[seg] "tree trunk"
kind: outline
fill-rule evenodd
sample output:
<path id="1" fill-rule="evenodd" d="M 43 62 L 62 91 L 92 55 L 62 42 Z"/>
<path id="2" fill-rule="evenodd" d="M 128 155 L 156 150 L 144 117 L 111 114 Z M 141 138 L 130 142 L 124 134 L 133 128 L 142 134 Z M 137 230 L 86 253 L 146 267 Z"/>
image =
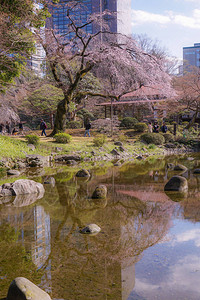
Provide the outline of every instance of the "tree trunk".
<path id="1" fill-rule="evenodd" d="M 68 108 L 67 110 L 66 105 L 66 101 L 65 99 L 61 101 L 60 101 L 57 107 L 57 110 L 54 124 L 54 128 L 50 136 L 52 136 L 60 132 L 64 132 L 66 128 L 66 116 Z"/>
<path id="2" fill-rule="evenodd" d="M 53 129 L 53 124 L 54 126 L 53 120 L 54 122 L 53 118 L 54 120 L 53 113 L 51 111 L 50 116 L 50 121 L 51 129 Z"/>
<path id="3" fill-rule="evenodd" d="M 111 101 L 111 138 L 113 135 L 113 107 L 112 98 Z"/>
<path id="4" fill-rule="evenodd" d="M 197 109 L 189 123 L 185 128 L 186 129 L 190 129 L 194 124 L 195 123 L 198 112 L 198 111 Z"/>

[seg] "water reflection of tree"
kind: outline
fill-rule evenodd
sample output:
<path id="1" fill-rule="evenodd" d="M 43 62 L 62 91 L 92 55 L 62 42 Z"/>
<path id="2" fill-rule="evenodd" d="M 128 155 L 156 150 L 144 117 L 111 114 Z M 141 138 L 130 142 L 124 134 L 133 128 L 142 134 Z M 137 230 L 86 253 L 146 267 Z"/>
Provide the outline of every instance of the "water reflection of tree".
<path id="1" fill-rule="evenodd" d="M 195 222 L 199 222 L 200 220 L 200 203 L 199 199 L 200 195 L 200 191 L 196 192 L 197 191 L 189 191 L 189 192 L 186 199 L 184 201 L 180 202 L 180 206 L 182 209 L 182 215 L 185 219 L 189 219 L 191 221 Z"/>
<path id="2" fill-rule="evenodd" d="M 54 297 L 60 297 L 69 298 L 73 296 L 76 299 L 100 299 L 100 295 L 107 295 L 108 299 L 120 299 L 121 291 L 121 268 L 130 265 L 134 265 L 140 258 L 141 253 L 146 249 L 163 239 L 169 229 L 170 223 L 169 221 L 173 208 L 169 203 L 144 203 L 136 198 L 118 194 L 111 189 L 108 194 L 113 193 L 111 198 L 105 203 L 100 203 L 89 198 L 90 194 L 88 187 L 89 183 L 79 181 L 73 193 L 69 191 L 67 185 L 57 185 L 59 200 L 62 206 L 63 217 L 56 230 L 53 228 L 54 235 L 52 237 L 51 252 L 48 258 L 43 265 L 44 270 L 47 266 L 50 259 L 51 261 L 51 269 Z M 79 229 L 88 223 L 96 223 L 102 228 L 102 232 L 96 236 L 92 236 L 80 235 Z"/>
<path id="3" fill-rule="evenodd" d="M 141 255 L 144 250 L 162 240 L 166 234 L 170 225 L 170 216 L 174 207 L 169 202 L 165 203 L 143 202 L 135 197 L 119 194 L 117 190 L 119 177 L 119 172 L 116 179 L 114 168 L 108 176 L 103 176 L 100 182 L 105 182 L 108 187 L 108 199 L 101 201 L 92 200 L 90 197 L 95 186 L 99 181 L 99 177 L 88 181 L 79 180 L 74 177 L 59 175 L 56 179 L 57 183 L 55 188 L 48 187 L 43 200 L 37 203 L 45 206 L 45 211 L 48 211 L 51 217 L 51 252 L 45 259 L 41 271 L 46 270 L 51 264 L 51 272 L 53 297 L 68 299 L 121 299 L 122 279 L 122 269 L 130 266 L 132 270 L 132 277 L 134 283 L 134 264 L 139 260 Z M 103 230 L 96 236 L 88 236 L 79 234 L 79 229 L 89 223 L 97 223 Z M 136 186 L 132 176 L 131 182 L 134 187 Z M 125 180 L 123 186 L 127 188 Z"/>
<path id="4" fill-rule="evenodd" d="M 32 279 L 36 284 L 40 283 L 40 279 L 42 275 L 42 271 L 37 271 L 36 267 L 32 261 L 32 258 L 29 252 L 19 243 L 17 243 L 19 232 L 15 228 L 8 224 L 3 222 L 0 226 L 0 288 L 1 286 L 0 293 L 0 298 L 6 295 L 10 284 L 13 279 L 13 274 L 15 274 L 15 277 L 22 276 Z"/>

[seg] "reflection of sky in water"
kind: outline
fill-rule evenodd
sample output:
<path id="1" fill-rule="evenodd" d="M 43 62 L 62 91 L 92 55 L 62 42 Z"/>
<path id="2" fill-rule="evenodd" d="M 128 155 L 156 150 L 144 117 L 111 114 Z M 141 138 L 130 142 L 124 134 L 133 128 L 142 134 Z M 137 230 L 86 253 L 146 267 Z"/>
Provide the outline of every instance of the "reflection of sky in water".
<path id="1" fill-rule="evenodd" d="M 147 249 L 143 254 L 143 258 L 136 264 L 135 269 L 136 278 L 135 287 L 127 300 L 137 300 L 141 299 L 152 300 L 156 299 L 169 300 L 181 300 L 179 299 L 195 300 L 200 299 L 200 286 L 199 282 L 200 274 L 200 253 L 199 249 L 200 245 L 200 223 L 192 223 L 186 220 L 174 220 L 173 224 L 174 224 L 169 233 L 170 240 L 166 242 L 163 242 Z"/>

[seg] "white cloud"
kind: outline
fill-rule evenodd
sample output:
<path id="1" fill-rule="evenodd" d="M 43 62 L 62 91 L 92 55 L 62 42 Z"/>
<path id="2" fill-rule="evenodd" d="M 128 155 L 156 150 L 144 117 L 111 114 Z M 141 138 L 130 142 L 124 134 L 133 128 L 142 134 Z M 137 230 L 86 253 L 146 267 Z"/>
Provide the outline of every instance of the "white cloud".
<path id="1" fill-rule="evenodd" d="M 134 10 L 132 11 L 133 21 L 133 25 L 136 25 L 149 22 L 154 23 L 164 24 L 168 24 L 170 21 L 170 17 L 168 16 L 163 15 L 159 14 L 155 14 L 140 10 Z"/>
<path id="2" fill-rule="evenodd" d="M 183 242 L 194 241 L 195 245 L 198 247 L 200 247 L 200 229 L 193 229 L 182 233 L 182 234 L 177 235 L 176 241 L 179 242 Z"/>
<path id="3" fill-rule="evenodd" d="M 193 2 L 199 4 L 200 4 L 200 0 L 184 0 L 187 2 Z"/>
<path id="4" fill-rule="evenodd" d="M 178 261 L 175 265 L 170 268 L 172 272 L 170 278 L 171 278 L 171 282 L 169 282 L 169 285 L 173 286 L 179 286 L 179 289 L 189 289 L 198 293 L 199 294 L 200 293 L 199 276 L 200 267 L 200 261 L 198 256 L 194 255 L 189 255 L 185 257 L 184 257 Z"/>
<path id="5" fill-rule="evenodd" d="M 162 25 L 176 25 L 188 28 L 196 29 L 200 29 L 200 9 L 194 9 L 193 12 L 192 16 L 190 17 L 184 15 L 173 13 L 175 12 L 169 11 L 165 12 L 165 14 L 158 14 L 150 13 L 146 11 L 138 10 L 133 10 L 132 13 L 132 22 L 133 26 L 141 25 L 145 23 L 154 23 Z"/>
<path id="6" fill-rule="evenodd" d="M 200 290 L 199 279 L 200 267 L 200 263 L 199 256 L 195 255 L 189 255 L 182 258 L 175 263 L 166 270 L 164 269 L 162 270 L 163 274 L 161 277 L 163 280 L 155 284 L 151 277 L 144 279 L 136 278 L 134 291 L 138 294 L 140 294 L 145 298 L 152 299 L 197 299 L 199 298 Z M 172 295 L 177 296 L 174 298 L 172 296 Z"/>

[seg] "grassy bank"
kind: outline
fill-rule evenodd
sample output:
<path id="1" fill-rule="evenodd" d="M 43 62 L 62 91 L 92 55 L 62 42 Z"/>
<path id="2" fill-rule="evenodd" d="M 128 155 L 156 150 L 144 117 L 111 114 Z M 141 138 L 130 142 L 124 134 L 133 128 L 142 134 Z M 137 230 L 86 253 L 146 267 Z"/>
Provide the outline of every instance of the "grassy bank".
<path id="1" fill-rule="evenodd" d="M 92 137 L 84 137 L 84 129 L 67 129 L 66 132 L 71 135 L 71 142 L 65 144 L 57 143 L 54 138 L 48 136 L 52 131 L 47 131 L 47 137 L 43 136 L 40 136 L 41 132 L 40 130 L 29 132 L 27 134 L 37 135 L 39 142 L 34 151 L 28 147 L 27 139 L 23 136 L 0 136 L 0 159 L 5 158 L 18 159 L 25 158 L 27 154 L 39 154 L 45 156 L 53 154 L 76 154 L 81 155 L 82 159 L 87 158 L 92 160 L 95 157 L 100 160 L 104 155 L 109 154 L 115 147 L 122 157 L 127 155 L 123 155 L 127 152 L 129 158 L 137 157 L 137 155 L 147 156 L 160 155 L 167 152 L 168 147 L 164 146 L 169 142 L 165 139 L 173 138 L 170 142 L 174 150 L 175 147 L 178 153 L 182 148 L 185 152 L 195 149 L 195 146 L 199 146 L 199 136 L 193 134 L 187 137 L 185 137 L 179 132 L 175 138 L 169 133 L 166 137 L 161 136 L 163 145 L 155 145 L 158 134 L 154 135 L 155 144 L 151 141 L 152 144 L 145 144 L 140 141 L 142 132 L 140 134 L 133 130 L 121 130 L 112 137 L 105 136 L 106 140 L 103 145 L 96 145 L 95 140 L 99 135 L 98 131 L 92 130 Z M 124 150 L 119 150 L 119 147 L 113 144 L 118 141 L 122 141 Z"/>
<path id="2" fill-rule="evenodd" d="M 98 147 L 94 145 L 94 137 L 89 137 L 77 136 L 77 131 L 71 132 L 72 136 L 72 139 L 70 143 L 64 144 L 56 143 L 52 137 L 40 137 L 39 134 L 40 132 L 36 131 L 31 133 L 38 135 L 39 137 L 39 143 L 36 147 L 34 151 L 29 148 L 25 136 L 0 136 L 0 159 L 5 158 L 10 158 L 14 159 L 21 158 L 25 158 L 27 154 L 39 154 L 45 156 L 55 153 L 62 154 L 67 154 L 76 153 L 82 156 L 82 158 L 87 157 L 92 157 L 94 152 L 102 155 L 106 153 L 109 153 L 116 147 L 113 142 L 118 141 L 118 137 L 108 137 L 106 141 L 102 147 Z M 148 153 L 150 154 L 155 153 L 160 153 L 161 151 L 159 147 L 146 146 L 138 140 L 138 136 L 134 137 L 136 138 L 129 139 L 123 142 L 123 146 L 129 154 L 135 153 L 139 155 L 139 154 Z M 59 151 L 58 153 L 57 147 L 59 147 Z"/>

